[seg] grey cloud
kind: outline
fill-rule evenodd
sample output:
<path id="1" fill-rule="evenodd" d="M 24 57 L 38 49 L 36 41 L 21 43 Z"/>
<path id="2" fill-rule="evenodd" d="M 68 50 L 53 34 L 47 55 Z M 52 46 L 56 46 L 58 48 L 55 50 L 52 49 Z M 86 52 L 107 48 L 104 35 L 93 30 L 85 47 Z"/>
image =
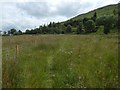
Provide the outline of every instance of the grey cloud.
<path id="1" fill-rule="evenodd" d="M 88 8 L 88 9 L 92 7 L 94 4 L 91 2 L 87 2 L 83 4 L 81 8 L 85 9 Z"/>
<path id="2" fill-rule="evenodd" d="M 48 16 L 49 14 L 49 7 L 47 3 L 43 2 L 27 2 L 23 4 L 19 3 L 17 4 L 18 8 L 22 9 L 24 11 L 29 15 L 34 17 L 38 17 L 42 18 Z"/>
<path id="3" fill-rule="evenodd" d="M 78 2 L 63 2 L 65 1 L 59 3 L 59 4 L 54 6 L 53 4 L 53 7 L 50 3 L 42 2 L 25 2 L 24 4 L 18 3 L 17 6 L 19 8 L 24 11 L 24 12 L 28 14 L 28 16 L 35 17 L 39 19 L 44 18 L 46 18 L 60 16 L 69 18 L 76 15 L 77 14 L 78 14 L 86 9 L 90 8 L 93 4 L 92 3 L 88 3 L 82 4 L 81 3 L 77 1 Z M 51 8 L 52 6 L 55 10 L 53 12 Z"/>
<path id="4" fill-rule="evenodd" d="M 75 15 L 79 12 L 76 11 L 79 11 L 80 7 L 80 3 L 76 2 L 62 2 L 58 5 L 54 6 L 51 6 L 51 4 L 44 2 L 29 2 L 31 3 L 25 2 L 27 3 L 21 4 L 21 3 L 17 5 L 18 7 L 19 8 L 23 10 L 25 11 L 23 12 L 25 12 L 29 15 L 37 18 L 52 17 L 59 16 L 70 17 Z M 51 10 L 51 7 L 55 8 L 57 10 L 53 11 Z"/>
<path id="5" fill-rule="evenodd" d="M 29 23 L 24 21 L 24 23 L 20 23 L 16 21 L 9 23 L 5 22 L 7 23 L 3 25 L 2 28 L 3 31 L 7 31 L 11 29 L 11 28 L 15 28 L 15 29 L 24 31 L 25 29 L 30 28 L 34 28 L 32 27 L 34 26 Z"/>
<path id="6" fill-rule="evenodd" d="M 83 4 L 82 3 L 81 8 L 79 12 L 81 12 L 79 14 L 87 13 L 88 12 L 94 9 L 95 9 L 95 4 L 91 2 L 87 2 Z"/>
<path id="7" fill-rule="evenodd" d="M 3 25 L 2 28 L 3 31 L 7 31 L 11 29 L 12 28 L 16 28 L 16 25 L 15 25 L 11 23 L 7 23 Z"/>
<path id="8" fill-rule="evenodd" d="M 57 8 L 58 11 L 56 13 L 60 14 L 58 15 L 62 15 L 68 17 L 69 17 L 73 16 L 77 14 L 80 8 L 80 3 L 78 2 L 64 2 L 60 4 Z"/>

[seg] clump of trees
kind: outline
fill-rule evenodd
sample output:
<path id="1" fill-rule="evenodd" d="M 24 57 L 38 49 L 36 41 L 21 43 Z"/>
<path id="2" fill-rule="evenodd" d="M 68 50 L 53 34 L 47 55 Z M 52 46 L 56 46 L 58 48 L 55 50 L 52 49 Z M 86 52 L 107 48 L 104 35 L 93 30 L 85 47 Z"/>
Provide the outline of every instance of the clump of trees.
<path id="1" fill-rule="evenodd" d="M 59 23 L 51 22 L 47 25 L 39 26 L 41 27 L 29 30 L 26 30 L 25 34 L 65 34 L 69 33 L 68 34 L 76 32 L 74 33 L 78 34 L 86 34 L 88 33 L 97 32 L 97 28 L 98 30 L 100 26 L 104 26 L 104 32 L 102 33 L 108 34 L 112 28 L 117 26 L 117 22 L 119 21 L 115 20 L 114 16 L 107 16 L 97 17 L 97 13 L 95 11 L 93 15 L 91 18 L 84 17 L 83 19 L 79 20 L 72 20 L 72 19 L 67 21 L 63 23 Z M 77 30 L 72 30 L 75 29 Z"/>
<path id="2" fill-rule="evenodd" d="M 24 33 L 20 30 L 18 30 L 18 31 L 14 28 L 11 29 L 7 31 L 4 31 L 3 34 L 4 36 L 13 35 L 22 35 Z"/>
<path id="3" fill-rule="evenodd" d="M 42 25 L 37 28 L 31 29 L 28 30 L 28 28 L 24 33 L 20 30 L 16 31 L 18 30 L 15 29 L 14 28 L 10 30 L 7 33 L 5 30 L 4 35 L 15 35 L 30 34 L 70 34 L 74 33 L 79 34 L 85 34 L 89 33 L 98 32 L 96 31 L 100 28 L 99 27 L 103 26 L 104 28 L 103 33 L 106 34 L 110 33 L 111 29 L 116 28 L 118 26 L 120 26 L 119 23 L 120 23 L 120 19 L 117 18 L 117 13 L 119 17 L 120 15 L 120 10 L 118 10 L 118 14 L 116 10 L 115 11 L 114 9 L 113 14 L 112 16 L 108 15 L 109 16 L 104 16 L 98 17 L 97 12 L 94 12 L 92 16 L 90 17 L 92 18 L 83 17 L 85 18 L 76 20 L 71 19 L 65 22 L 61 23 L 50 22 L 48 25 L 43 25 L 42 27 Z"/>
<path id="4" fill-rule="evenodd" d="M 83 28 L 82 22 L 80 22 L 77 28 L 77 34 L 82 34 L 84 32 L 82 28 Z"/>
<path id="5" fill-rule="evenodd" d="M 116 22 L 117 22 L 113 16 L 105 16 L 98 18 L 96 23 L 98 27 L 99 26 L 104 26 L 104 33 L 107 34 L 111 31 L 110 30 L 116 26 Z"/>
<path id="6" fill-rule="evenodd" d="M 86 33 L 94 32 L 95 30 L 95 24 L 93 20 L 88 20 L 84 26 L 85 28 Z"/>
<path id="7" fill-rule="evenodd" d="M 69 24 L 66 29 L 67 34 L 68 33 L 71 33 L 72 31 L 72 26 Z"/>

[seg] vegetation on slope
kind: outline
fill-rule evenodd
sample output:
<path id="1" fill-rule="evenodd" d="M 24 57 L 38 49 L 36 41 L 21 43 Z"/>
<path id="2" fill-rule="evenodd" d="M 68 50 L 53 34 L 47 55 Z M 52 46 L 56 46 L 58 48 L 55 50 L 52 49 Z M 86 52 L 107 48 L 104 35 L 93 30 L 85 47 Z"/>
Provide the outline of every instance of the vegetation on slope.
<path id="1" fill-rule="evenodd" d="M 107 34 L 111 32 L 117 33 L 117 26 L 120 26 L 119 23 L 120 22 L 118 18 L 119 16 L 120 10 L 118 10 L 118 4 L 113 4 L 115 5 L 110 5 L 100 8 L 97 9 L 89 12 L 88 13 L 79 15 L 71 19 L 64 22 L 58 23 L 51 22 L 47 25 L 39 26 L 39 28 L 38 28 L 27 30 L 26 31 L 24 34 L 81 34 L 94 33 L 99 34 L 97 33 L 101 32 L 105 34 Z M 19 29 L 18 33 L 16 29 L 12 29 L 8 31 L 8 34 L 19 35 L 23 34 L 22 33 Z M 4 35 L 7 35 L 7 32 L 4 32 Z M 104 28 L 101 28 L 102 27 Z M 110 28 L 107 28 L 108 27 Z"/>
<path id="2" fill-rule="evenodd" d="M 91 18 L 91 17 L 96 11 L 98 18 L 102 16 L 111 15 L 112 16 L 116 13 L 117 15 L 118 4 L 113 4 L 115 5 L 110 5 L 103 7 L 97 9 L 84 14 L 79 15 L 71 19 L 72 20 L 79 20 L 84 18 L 85 17 Z"/>

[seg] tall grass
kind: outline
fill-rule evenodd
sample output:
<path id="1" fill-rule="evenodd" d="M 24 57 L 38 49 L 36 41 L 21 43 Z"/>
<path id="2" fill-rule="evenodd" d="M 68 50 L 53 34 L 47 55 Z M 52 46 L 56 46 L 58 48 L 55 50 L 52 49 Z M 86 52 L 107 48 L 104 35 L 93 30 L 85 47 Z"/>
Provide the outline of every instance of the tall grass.
<path id="1" fill-rule="evenodd" d="M 99 88 L 108 87 L 106 88 L 114 87 L 118 87 L 118 44 L 118 40 L 116 36 L 114 35 L 106 35 L 108 36 L 100 35 L 48 35 L 40 35 L 36 36 L 19 36 L 3 37 L 3 45 L 2 49 L 3 53 L 3 87 L 8 87 L 13 88 L 17 87 L 26 88 L 61 88 L 72 88 L 76 87 L 81 88 Z M 15 47 L 17 43 L 19 46 L 19 54 L 17 60 L 14 59 L 15 55 Z"/>

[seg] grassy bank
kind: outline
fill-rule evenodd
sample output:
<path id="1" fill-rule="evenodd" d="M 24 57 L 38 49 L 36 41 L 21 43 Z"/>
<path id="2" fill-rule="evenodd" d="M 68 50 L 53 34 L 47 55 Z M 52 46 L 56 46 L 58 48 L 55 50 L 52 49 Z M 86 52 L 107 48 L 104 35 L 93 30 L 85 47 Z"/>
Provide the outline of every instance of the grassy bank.
<path id="1" fill-rule="evenodd" d="M 3 87 L 8 87 L 15 88 L 13 87 L 32 88 L 37 88 L 35 87 L 42 88 L 47 88 L 52 87 L 57 88 L 64 87 L 68 88 L 73 87 L 90 88 L 97 87 L 117 87 L 118 85 L 118 40 L 116 35 L 84 35 L 42 35 L 30 36 L 25 35 L 27 36 L 13 36 L 3 37 L 3 44 L 2 49 L 3 61 L 2 65 L 3 77 Z M 18 52 L 18 56 L 16 58 L 16 46 L 17 44 L 19 48 Z"/>

